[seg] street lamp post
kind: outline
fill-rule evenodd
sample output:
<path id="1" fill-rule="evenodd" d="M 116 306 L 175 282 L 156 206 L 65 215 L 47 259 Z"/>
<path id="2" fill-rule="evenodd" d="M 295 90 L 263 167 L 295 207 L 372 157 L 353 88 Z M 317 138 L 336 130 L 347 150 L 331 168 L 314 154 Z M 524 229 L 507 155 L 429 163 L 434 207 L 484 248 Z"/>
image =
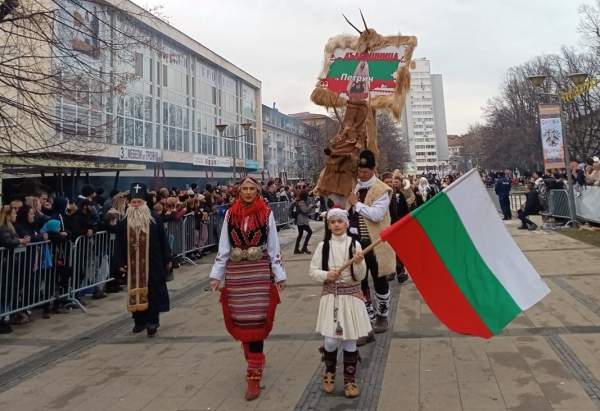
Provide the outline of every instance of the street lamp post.
<path id="1" fill-rule="evenodd" d="M 563 119 L 564 108 L 560 95 L 551 93 L 540 93 L 540 95 L 544 95 L 558 99 L 560 110 L 561 123 L 563 143 L 563 150 L 565 162 L 565 170 L 567 175 L 568 189 L 569 216 L 570 220 L 567 225 L 572 224 L 573 226 L 577 226 L 577 221 L 575 205 L 574 184 L 571 171 L 569 170 L 570 162 L 570 157 L 568 147 L 568 139 L 566 125 L 566 119 Z M 528 79 L 536 90 L 540 88 L 548 76 L 544 75 L 535 75 L 533 76 L 529 76 Z M 577 86 L 584 82 L 589 76 L 587 73 L 573 73 L 568 75 L 572 82 Z M 540 121 L 540 131 L 541 129 L 541 119 Z M 539 115 L 539 108 L 538 110 L 538 117 Z"/>
<path id="2" fill-rule="evenodd" d="M 235 183 L 236 177 L 237 147 L 238 143 L 237 139 L 247 136 L 248 131 L 252 125 L 250 122 L 239 123 L 243 128 L 245 133 L 237 136 L 225 136 L 225 132 L 228 126 L 227 124 L 218 124 L 215 126 L 219 132 L 222 138 L 223 137 L 231 138 L 234 143 L 232 158 L 233 159 L 232 170 L 232 178 Z"/>

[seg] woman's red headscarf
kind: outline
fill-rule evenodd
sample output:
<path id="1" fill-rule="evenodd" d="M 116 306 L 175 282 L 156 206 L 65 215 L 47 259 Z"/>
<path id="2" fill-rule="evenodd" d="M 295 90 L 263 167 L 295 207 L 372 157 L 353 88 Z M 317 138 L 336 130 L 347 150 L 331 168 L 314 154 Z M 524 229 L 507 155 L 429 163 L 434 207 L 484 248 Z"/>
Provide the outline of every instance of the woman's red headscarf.
<path id="1" fill-rule="evenodd" d="M 243 228 L 244 226 L 244 222 L 248 217 L 246 230 L 251 231 L 267 225 L 271 209 L 261 195 L 260 184 L 252 177 L 246 176 L 240 181 L 239 186 L 248 181 L 257 186 L 257 196 L 252 203 L 248 204 L 242 201 L 239 194 L 229 210 L 229 223 L 238 227 Z"/>

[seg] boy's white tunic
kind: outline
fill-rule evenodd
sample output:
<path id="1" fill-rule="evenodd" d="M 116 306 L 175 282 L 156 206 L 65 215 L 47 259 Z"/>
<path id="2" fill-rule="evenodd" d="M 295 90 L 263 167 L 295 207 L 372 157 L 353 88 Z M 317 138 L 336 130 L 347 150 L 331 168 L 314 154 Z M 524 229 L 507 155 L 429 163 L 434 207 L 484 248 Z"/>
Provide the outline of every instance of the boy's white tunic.
<path id="1" fill-rule="evenodd" d="M 334 306 L 336 297 L 332 294 L 326 294 L 321 296 L 317 321 L 316 331 L 324 336 L 334 338 L 340 338 L 344 340 L 355 340 L 363 336 L 367 336 L 372 329 L 364 301 L 351 295 L 338 295 L 338 318 L 343 331 L 343 336 L 336 335 L 336 324 L 334 320 Z M 349 259 L 349 249 L 351 242 L 351 238 L 344 234 L 340 236 L 332 235 L 329 257 L 329 269 L 340 267 Z M 326 282 L 327 272 L 322 269 L 322 255 L 323 241 L 317 247 L 313 255 L 310 267 L 310 277 L 321 283 Z M 360 280 L 365 279 L 366 271 L 366 265 L 364 260 L 354 266 L 354 275 L 360 288 Z M 354 282 L 349 267 L 340 275 L 340 282 L 348 284 Z M 360 244 L 355 242 L 356 251 L 361 250 Z"/>

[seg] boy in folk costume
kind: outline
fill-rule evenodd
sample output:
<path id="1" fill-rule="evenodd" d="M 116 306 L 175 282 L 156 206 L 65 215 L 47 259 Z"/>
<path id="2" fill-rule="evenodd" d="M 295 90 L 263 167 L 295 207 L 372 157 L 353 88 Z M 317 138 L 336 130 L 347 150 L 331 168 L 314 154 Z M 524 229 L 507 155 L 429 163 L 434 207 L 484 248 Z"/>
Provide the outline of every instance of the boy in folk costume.
<path id="1" fill-rule="evenodd" d="M 368 335 L 371 330 L 371 325 L 364 301 L 364 296 L 361 289 L 361 281 L 366 277 L 366 268 L 360 243 L 347 235 L 349 224 L 348 214 L 345 210 L 334 208 L 327 212 L 327 228 L 324 241 L 319 244 L 313 256 L 310 267 L 310 276 L 315 280 L 323 283 L 323 292 L 320 300 L 316 331 L 323 335 L 324 343 L 320 350 L 325 367 L 322 389 L 327 393 L 333 393 L 334 387 L 338 348 L 340 344 L 343 350 L 344 372 L 344 391 L 347 398 L 359 396 L 359 390 L 355 377 L 359 355 L 357 347 L 357 339 Z M 350 259 L 354 262 L 351 266 L 340 271 L 343 265 Z"/>
<path id="2" fill-rule="evenodd" d="M 123 220 L 119 224 L 116 230 L 115 250 L 112 259 L 113 269 L 127 273 L 128 293 L 128 309 L 132 314 L 135 324 L 132 333 L 138 333 L 146 329 L 149 337 L 155 336 L 159 325 L 159 313 L 169 311 L 170 306 L 168 291 L 166 284 L 166 278 L 171 266 L 170 258 L 171 252 L 163 226 L 155 221 L 146 203 L 147 191 L 145 185 L 138 183 L 133 183 L 130 189 L 130 201 Z"/>
<path id="3" fill-rule="evenodd" d="M 226 328 L 235 339 L 241 341 L 247 364 L 247 388 L 245 396 L 247 400 L 256 399 L 260 394 L 260 382 L 265 364 L 264 341 L 272 329 L 276 307 L 280 301 L 278 292 L 285 288 L 287 278 L 282 263 L 278 234 L 273 213 L 263 198 L 259 196 L 260 184 L 251 177 L 244 177 L 239 187 L 239 195 L 226 214 L 220 237 L 218 253 L 210 275 L 210 287 L 216 292 L 224 279 L 220 301 L 222 306 Z"/>

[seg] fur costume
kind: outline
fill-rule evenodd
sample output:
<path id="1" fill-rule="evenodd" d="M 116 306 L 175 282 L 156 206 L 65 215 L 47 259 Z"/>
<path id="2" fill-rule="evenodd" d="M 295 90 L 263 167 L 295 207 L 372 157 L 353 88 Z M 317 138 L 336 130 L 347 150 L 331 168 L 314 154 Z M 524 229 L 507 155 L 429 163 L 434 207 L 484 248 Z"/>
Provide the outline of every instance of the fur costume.
<path id="1" fill-rule="evenodd" d="M 356 182 L 356 165 L 359 153 L 365 149 L 371 150 L 378 158 L 379 152 L 377 137 L 376 110 L 381 109 L 391 112 L 399 120 L 410 88 L 410 64 L 417 39 L 413 36 L 383 36 L 367 26 L 365 21 L 365 28 L 362 32 L 353 26 L 361 36 L 343 35 L 330 38 L 325 47 L 323 67 L 316 85 L 311 95 L 311 99 L 315 104 L 330 108 L 345 108 L 344 115 L 339 132 L 329 141 L 325 151 L 328 157 L 319 177 L 315 191 L 322 195 L 329 196 L 335 195 L 345 197 L 351 192 Z M 323 82 L 327 79 L 331 66 L 337 59 L 333 57 L 340 50 L 359 54 L 364 53 L 385 52 L 386 47 L 403 48 L 404 54 L 400 56 L 398 67 L 392 75 L 395 82 L 394 92 L 390 94 L 371 96 L 369 70 L 367 55 L 363 61 L 361 56 L 353 57 L 360 61 L 354 71 L 345 79 L 350 79 L 346 91 L 348 97 L 330 90 Z"/>

